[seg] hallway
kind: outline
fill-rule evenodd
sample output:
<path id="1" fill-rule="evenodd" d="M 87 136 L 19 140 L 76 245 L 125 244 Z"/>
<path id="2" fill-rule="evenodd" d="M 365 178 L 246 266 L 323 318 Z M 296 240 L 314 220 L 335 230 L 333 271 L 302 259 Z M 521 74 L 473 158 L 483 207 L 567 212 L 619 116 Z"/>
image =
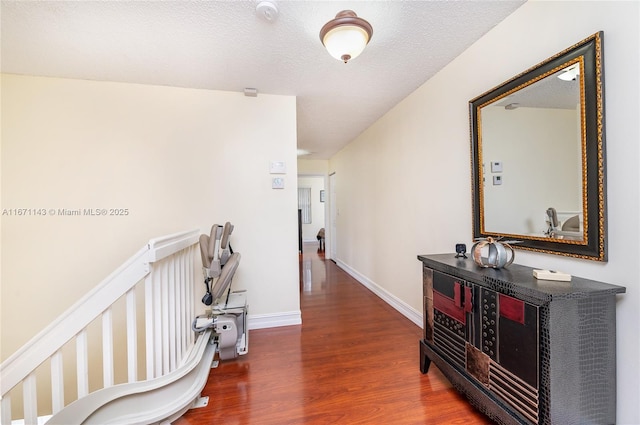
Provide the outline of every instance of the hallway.
<path id="1" fill-rule="evenodd" d="M 317 250 L 318 243 L 304 243 L 304 253 L 300 257 L 302 325 L 250 331 L 250 352 L 239 359 L 222 363 L 212 371 L 202 395 L 210 397 L 208 406 L 188 412 L 174 424 L 370 424 L 487 424 L 491 423 L 466 402 L 433 365 L 428 374 L 422 375 L 419 370 L 419 344 L 422 330 L 353 279 Z"/>

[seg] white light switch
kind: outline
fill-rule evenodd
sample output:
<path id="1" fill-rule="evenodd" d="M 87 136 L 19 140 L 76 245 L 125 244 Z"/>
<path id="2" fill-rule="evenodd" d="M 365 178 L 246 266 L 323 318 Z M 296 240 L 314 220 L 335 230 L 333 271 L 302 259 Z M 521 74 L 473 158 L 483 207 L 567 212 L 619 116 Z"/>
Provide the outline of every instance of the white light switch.
<path id="1" fill-rule="evenodd" d="M 272 189 L 284 189 L 284 178 L 282 177 L 276 177 L 272 178 Z"/>
<path id="2" fill-rule="evenodd" d="M 503 163 L 500 161 L 494 161 L 496 162 L 491 162 L 491 172 L 496 173 L 502 172 L 503 170 Z"/>

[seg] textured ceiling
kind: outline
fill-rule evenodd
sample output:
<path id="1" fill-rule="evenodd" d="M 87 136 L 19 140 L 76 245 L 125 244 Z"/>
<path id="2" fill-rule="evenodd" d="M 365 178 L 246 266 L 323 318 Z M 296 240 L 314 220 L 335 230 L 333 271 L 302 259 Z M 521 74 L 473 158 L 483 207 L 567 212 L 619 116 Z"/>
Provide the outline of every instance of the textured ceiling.
<path id="1" fill-rule="evenodd" d="M 427 1 L 276 1 L 279 13 L 275 20 L 268 21 L 256 13 L 257 1 L 1 1 L 1 72 L 9 73 L 233 91 L 242 91 L 247 87 L 257 88 L 260 93 L 297 96 L 298 148 L 313 152 L 306 158 L 325 159 L 330 157 L 522 4 L 525 0 Z M 346 64 L 329 57 L 319 39 L 319 29 L 342 9 L 351 9 L 371 23 L 374 30 L 372 40 L 361 56 Z"/>

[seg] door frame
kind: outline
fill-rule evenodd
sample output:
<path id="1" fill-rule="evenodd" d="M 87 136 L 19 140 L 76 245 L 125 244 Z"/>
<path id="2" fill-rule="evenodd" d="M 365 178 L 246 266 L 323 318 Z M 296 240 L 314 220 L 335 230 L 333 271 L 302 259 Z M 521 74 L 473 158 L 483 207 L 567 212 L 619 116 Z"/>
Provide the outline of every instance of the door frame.
<path id="1" fill-rule="evenodd" d="M 328 242 L 329 250 L 329 256 L 327 256 L 325 252 L 325 258 L 331 259 L 336 263 L 337 253 L 337 219 L 338 211 L 336 198 L 337 190 L 336 192 L 337 182 L 336 171 L 330 173 L 328 177 L 328 198 L 329 206 L 328 204 L 329 214 L 324 218 L 326 223 L 328 220 L 329 236 Z"/>
<path id="2" fill-rule="evenodd" d="M 328 189 L 328 178 L 327 174 L 315 173 L 298 173 L 297 178 L 303 178 L 314 177 L 323 179 L 323 183 L 324 189 L 329 196 L 325 196 L 324 209 L 324 218 L 325 238 L 325 259 L 331 259 L 331 254 L 327 251 L 327 247 L 331 247 L 332 239 L 331 224 L 329 216 L 330 212 L 331 197 L 330 193 L 331 193 Z M 297 186 L 297 179 L 296 181 L 296 188 Z"/>

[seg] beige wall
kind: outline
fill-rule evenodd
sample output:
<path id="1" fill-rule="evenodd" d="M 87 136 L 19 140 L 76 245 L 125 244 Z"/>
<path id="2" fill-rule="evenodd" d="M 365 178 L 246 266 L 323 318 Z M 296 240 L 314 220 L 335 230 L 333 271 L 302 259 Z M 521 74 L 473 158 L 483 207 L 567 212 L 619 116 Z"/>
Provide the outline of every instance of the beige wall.
<path id="1" fill-rule="evenodd" d="M 618 298 L 618 382 L 618 424 L 640 424 L 639 398 L 640 390 L 640 352 L 637 325 L 640 321 L 640 270 L 638 264 L 640 227 L 639 148 L 639 35 L 640 2 L 561 2 L 529 1 L 404 100 L 330 160 L 329 172 L 335 172 L 337 181 L 337 261 L 358 276 L 385 291 L 417 313 L 421 310 L 421 267 L 415 256 L 419 254 L 453 252 L 455 242 L 465 242 L 470 248 L 472 231 L 468 101 L 539 62 L 600 30 L 604 30 L 605 91 L 607 147 L 608 231 L 609 263 L 601 263 L 558 256 L 517 251 L 516 262 L 534 267 L 561 270 L 580 276 L 626 286 L 628 293 Z"/>
<path id="2" fill-rule="evenodd" d="M 298 165 L 298 171 L 299 175 L 321 175 L 325 176 L 328 174 L 328 170 L 329 160 L 322 160 L 298 159 L 297 163 Z"/>
<path id="3" fill-rule="evenodd" d="M 2 216 L 2 280 L 1 309 L 2 359 L 7 357 L 154 237 L 194 228 L 208 233 L 211 224 L 231 221 L 236 227 L 230 243 L 243 256 L 233 286 L 249 289 L 250 319 L 286 313 L 299 319 L 297 228 L 296 102 L 294 97 L 263 95 L 253 98 L 238 93 L 126 84 L 6 75 L 2 75 L 2 209 L 19 208 L 46 209 L 127 208 L 128 216 Z M 268 164 L 271 160 L 286 161 L 285 190 L 272 190 Z M 205 292 L 198 272 L 196 286 L 199 297 Z"/>

